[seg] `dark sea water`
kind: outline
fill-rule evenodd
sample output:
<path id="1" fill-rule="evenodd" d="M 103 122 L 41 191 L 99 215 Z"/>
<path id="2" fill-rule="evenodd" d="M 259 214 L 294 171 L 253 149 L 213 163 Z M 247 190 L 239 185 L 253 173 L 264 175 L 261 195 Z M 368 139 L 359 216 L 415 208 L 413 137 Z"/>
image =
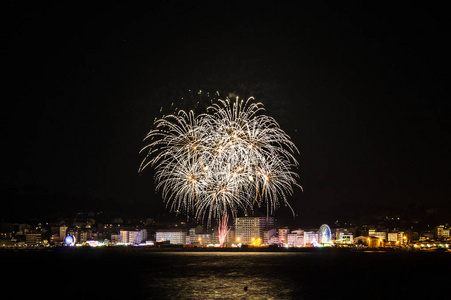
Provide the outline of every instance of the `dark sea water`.
<path id="1" fill-rule="evenodd" d="M 273 252 L 154 252 L 99 249 L 72 249 L 55 251 L 0 251 L 0 260 L 2 268 L 2 291 L 10 291 L 18 299 L 30 299 L 40 295 L 45 299 L 423 299 L 437 299 L 449 294 L 451 262 L 451 253 L 385 252 Z"/>

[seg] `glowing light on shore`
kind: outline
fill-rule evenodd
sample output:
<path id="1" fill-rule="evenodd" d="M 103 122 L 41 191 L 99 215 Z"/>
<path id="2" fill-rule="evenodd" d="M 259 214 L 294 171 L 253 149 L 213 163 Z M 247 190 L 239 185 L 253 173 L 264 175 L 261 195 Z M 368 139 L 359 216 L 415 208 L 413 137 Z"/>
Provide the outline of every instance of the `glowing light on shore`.
<path id="1" fill-rule="evenodd" d="M 261 238 L 252 238 L 251 241 L 251 245 L 256 247 L 260 247 L 262 243 L 262 242 Z"/>

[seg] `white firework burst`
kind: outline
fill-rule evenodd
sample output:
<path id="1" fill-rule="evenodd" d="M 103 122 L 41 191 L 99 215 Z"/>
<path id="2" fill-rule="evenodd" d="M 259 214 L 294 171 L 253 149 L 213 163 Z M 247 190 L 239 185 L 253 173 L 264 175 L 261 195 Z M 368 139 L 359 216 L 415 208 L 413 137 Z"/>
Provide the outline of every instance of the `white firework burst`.
<path id="1" fill-rule="evenodd" d="M 221 100 L 207 108 L 207 113 L 196 116 L 193 111 L 186 112 L 182 110 L 175 115 L 169 115 L 157 120 L 155 128 L 149 132 L 144 140 L 149 142 L 140 152 L 148 152 L 140 166 L 139 173 L 150 165 L 155 169 L 155 180 L 166 204 L 174 211 L 192 215 L 199 220 L 208 219 L 208 225 L 213 218 L 219 221 L 221 217 L 230 213 L 234 218 L 239 211 L 252 210 L 255 205 L 265 204 L 271 214 L 283 203 L 289 206 L 286 195 L 292 195 L 294 186 L 298 186 L 297 174 L 292 170 L 299 165 L 294 155 L 298 150 L 290 138 L 273 118 L 264 114 L 263 103 L 255 102 L 252 97 L 245 101 L 237 97 L 233 102 L 229 99 Z"/>

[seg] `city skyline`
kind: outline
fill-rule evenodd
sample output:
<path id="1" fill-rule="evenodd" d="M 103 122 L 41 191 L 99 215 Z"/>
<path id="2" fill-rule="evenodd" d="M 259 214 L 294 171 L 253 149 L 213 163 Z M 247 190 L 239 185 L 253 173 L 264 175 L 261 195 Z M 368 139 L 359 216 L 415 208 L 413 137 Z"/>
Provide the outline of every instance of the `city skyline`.
<path id="1" fill-rule="evenodd" d="M 422 210 L 437 207 L 449 212 L 449 105 L 446 92 L 446 66 L 448 50 L 444 12 L 429 4 L 394 5 L 368 4 L 349 5 L 324 3 L 298 9 L 290 4 L 250 4 L 206 5 L 187 3 L 182 5 L 162 3 L 144 7 L 92 5 L 88 8 L 59 3 L 33 4 L 12 3 L 7 9 L 8 17 L 3 20 L 6 33 L 2 43 L 6 53 L 6 87 L 10 98 L 1 111 L 2 133 L 6 152 L 0 186 L 2 198 L 2 217 L 34 217 L 60 211 L 114 210 L 156 216 L 170 213 L 161 203 L 161 196 L 155 193 L 152 174 L 137 175 L 142 141 L 156 117 L 167 112 L 172 103 L 179 108 L 192 109 L 192 102 L 180 99 L 203 91 L 225 95 L 236 94 L 245 98 L 255 96 L 291 137 L 300 151 L 299 181 L 305 192 L 296 191 L 289 201 L 297 215 L 297 221 L 307 223 L 321 218 L 334 219 L 333 212 L 341 219 L 386 207 L 395 211 Z M 289 209 L 282 207 L 277 214 L 280 219 L 291 218 Z"/>
<path id="2" fill-rule="evenodd" d="M 361 224 L 323 224 L 315 227 L 300 227 L 284 226 L 277 223 L 274 217 L 238 217 L 230 226 L 227 233 L 221 241 L 220 227 L 212 228 L 185 222 L 169 222 L 163 223 L 150 219 L 131 222 L 122 220 L 121 218 L 107 219 L 100 214 L 89 213 L 88 215 L 78 215 L 76 219 L 47 220 L 32 224 L 0 222 L 0 248 L 26 249 L 38 247 L 85 246 L 95 247 L 102 246 L 146 246 L 150 250 L 156 250 L 172 245 L 176 245 L 191 248 L 207 248 L 211 247 L 220 248 L 241 248 L 245 251 L 249 247 L 255 247 L 269 250 L 280 247 L 293 248 L 329 247 L 366 249 L 367 248 L 393 248 L 409 251 L 443 249 L 449 248 L 450 240 L 450 229 L 448 223 L 432 223 L 422 228 L 417 221 L 400 221 L 400 217 L 393 217 L 382 222 Z"/>

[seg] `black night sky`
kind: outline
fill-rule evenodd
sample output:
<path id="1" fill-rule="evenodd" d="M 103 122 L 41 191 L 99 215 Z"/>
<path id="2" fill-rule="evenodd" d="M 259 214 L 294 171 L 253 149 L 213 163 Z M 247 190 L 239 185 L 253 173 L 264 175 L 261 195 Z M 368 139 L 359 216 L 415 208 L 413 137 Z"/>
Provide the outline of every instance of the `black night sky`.
<path id="1" fill-rule="evenodd" d="M 305 192 L 297 190 L 291 201 L 300 221 L 345 217 L 381 207 L 388 207 L 400 211 L 418 207 L 437 207 L 449 210 L 450 180 L 449 91 L 449 39 L 448 14 L 444 8 L 430 2 L 406 2 L 393 7 L 393 2 L 369 2 L 344 5 L 333 1 L 307 6 L 302 2 L 292 4 L 275 1 L 225 1 L 229 4 L 207 4 L 197 1 L 150 1 L 150 5 L 81 4 L 77 2 L 43 1 L 33 4 L 12 1 L 3 5 L 2 44 L 4 94 L 1 108 L 2 168 L 0 186 L 2 201 L 1 217 L 14 219 L 63 211 L 100 210 L 156 216 L 165 212 L 161 199 L 155 192 L 151 171 L 139 176 L 137 170 L 143 156 L 139 154 L 143 139 L 163 107 L 171 103 L 183 107 L 180 98 L 189 94 L 188 90 L 233 93 L 246 97 L 254 95 L 292 138 L 300 150 L 300 182 Z M 279 215 L 289 214 L 289 209 L 281 208 Z"/>

